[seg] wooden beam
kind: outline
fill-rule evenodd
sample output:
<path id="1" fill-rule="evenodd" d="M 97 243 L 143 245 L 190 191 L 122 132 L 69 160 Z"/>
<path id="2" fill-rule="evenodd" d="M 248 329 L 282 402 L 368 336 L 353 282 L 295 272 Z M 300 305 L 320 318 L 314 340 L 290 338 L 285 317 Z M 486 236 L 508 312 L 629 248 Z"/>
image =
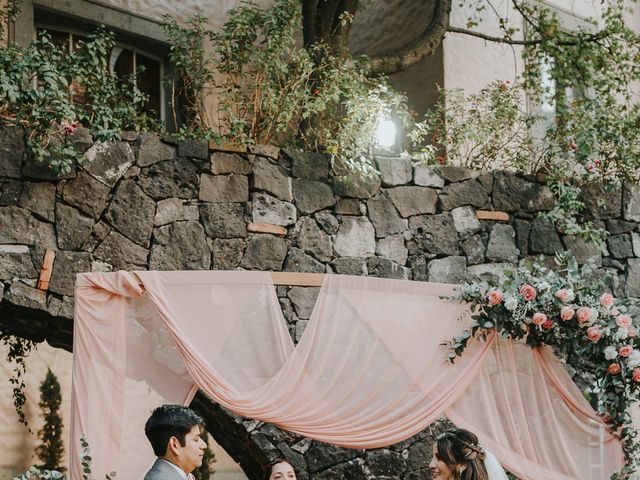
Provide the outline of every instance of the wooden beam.
<path id="1" fill-rule="evenodd" d="M 320 287 L 322 284 L 323 278 L 325 274 L 321 273 L 286 272 L 270 272 L 274 285 L 295 286 L 316 287 Z"/>
<path id="2" fill-rule="evenodd" d="M 50 250 L 46 250 L 39 278 L 37 285 L 37 289 L 47 291 L 49 286 L 53 268 L 53 264 L 55 257 L 55 251 Z"/>

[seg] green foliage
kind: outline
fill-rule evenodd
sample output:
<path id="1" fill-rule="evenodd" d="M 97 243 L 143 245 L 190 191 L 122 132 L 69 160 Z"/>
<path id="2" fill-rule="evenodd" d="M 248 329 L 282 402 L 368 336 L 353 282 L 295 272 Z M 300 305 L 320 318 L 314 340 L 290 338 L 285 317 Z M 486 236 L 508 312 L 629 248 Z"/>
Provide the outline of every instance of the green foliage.
<path id="1" fill-rule="evenodd" d="M 627 464 L 623 473 L 627 475 L 636 469 L 640 460 L 640 443 L 631 419 L 631 406 L 640 398 L 640 354 L 639 323 L 629 315 L 638 302 L 630 299 L 616 299 L 605 291 L 612 279 L 595 271 L 595 267 L 589 264 L 579 267 L 575 259 L 567 252 L 556 257 L 557 270 L 548 268 L 542 258 L 533 263 L 524 265 L 514 272 L 507 272 L 500 282 L 464 283 L 455 298 L 469 303 L 474 321 L 470 329 L 450 341 L 450 361 L 462 355 L 470 339 L 476 337 L 484 338 L 494 333 L 505 339 L 521 341 L 533 348 L 548 345 L 562 359 L 580 369 L 579 361 L 588 360 L 594 367 L 595 381 L 588 392 L 598 399 L 599 412 L 608 423 L 612 431 L 618 432 L 624 444 Z"/>
<path id="2" fill-rule="evenodd" d="M 26 397 L 24 391 L 25 387 L 24 376 L 26 373 L 26 366 L 25 361 L 31 351 L 36 348 L 36 342 L 0 332 L 0 339 L 7 349 L 7 361 L 14 365 L 13 374 L 9 380 L 13 387 L 13 395 L 14 405 L 20 422 L 28 427 L 28 423 L 23 408 L 26 402 Z"/>
<path id="3" fill-rule="evenodd" d="M 55 172 L 68 172 L 74 161 L 82 161 L 81 155 L 69 139 L 79 124 L 88 128 L 97 140 L 117 139 L 122 129 L 149 129 L 154 127 L 153 122 L 141 110 L 147 98 L 137 89 L 133 78 L 120 79 L 108 69 L 109 56 L 114 44 L 115 35 L 100 28 L 72 52 L 54 45 L 46 34 L 25 48 L 10 47 L 0 48 L 0 124 L 22 127 L 25 131 L 27 152 L 38 161 L 46 161 Z M 84 96 L 84 102 L 76 101 L 78 96 Z"/>
<path id="4" fill-rule="evenodd" d="M 62 433 L 63 426 L 60 414 L 61 399 L 60 385 L 55 375 L 48 369 L 46 376 L 40 386 L 40 400 L 39 405 L 44 422 L 42 429 L 38 433 L 38 437 L 42 443 L 35 449 L 39 459 L 42 463 L 38 468 L 49 470 L 57 470 L 64 473 L 64 467 L 62 467 L 64 448 Z"/>
<path id="5" fill-rule="evenodd" d="M 209 480 L 211 476 L 215 471 L 213 465 L 216 461 L 215 455 L 211 449 L 209 445 L 209 440 L 210 434 L 205 430 L 202 435 L 202 439 L 207 443 L 207 447 L 204 452 L 201 466 L 197 467 L 192 473 L 196 480 Z"/>

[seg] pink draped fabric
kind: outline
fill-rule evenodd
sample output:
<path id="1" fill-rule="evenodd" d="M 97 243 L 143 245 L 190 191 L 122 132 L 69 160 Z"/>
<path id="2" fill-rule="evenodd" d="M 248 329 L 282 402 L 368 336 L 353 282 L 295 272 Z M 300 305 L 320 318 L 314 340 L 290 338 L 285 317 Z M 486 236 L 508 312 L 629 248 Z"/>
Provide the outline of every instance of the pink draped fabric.
<path id="1" fill-rule="evenodd" d="M 305 333 L 296 348 L 292 343 L 268 272 L 201 271 L 80 274 L 77 279 L 72 406 L 71 474 L 80 479 L 79 439 L 84 436 L 92 446 L 94 479 L 115 470 L 122 479 L 141 478 L 154 458 L 142 430 L 152 408 L 163 403 L 189 403 L 197 388 L 228 409 L 240 415 L 272 423 L 314 439 L 351 448 L 377 448 L 401 441 L 424 429 L 444 413 L 457 425 L 474 431 L 503 464 L 522 479 L 604 479 L 624 464 L 621 446 L 587 404 L 557 359 L 548 351 L 533 351 L 526 346 L 498 341 L 474 342 L 453 366 L 446 361 L 448 349 L 441 344 L 460 332 L 469 322 L 466 306 L 440 298 L 453 292 L 452 285 L 332 275 L 326 275 Z"/>

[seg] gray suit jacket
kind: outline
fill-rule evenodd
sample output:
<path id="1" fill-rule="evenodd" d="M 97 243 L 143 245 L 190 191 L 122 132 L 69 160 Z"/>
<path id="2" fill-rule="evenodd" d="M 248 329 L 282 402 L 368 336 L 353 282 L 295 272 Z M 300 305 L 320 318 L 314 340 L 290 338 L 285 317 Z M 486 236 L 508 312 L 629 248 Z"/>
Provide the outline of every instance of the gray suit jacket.
<path id="1" fill-rule="evenodd" d="M 144 480 L 184 480 L 184 477 L 181 477 L 174 467 L 161 459 L 157 459 L 151 468 L 147 473 L 144 478 Z"/>

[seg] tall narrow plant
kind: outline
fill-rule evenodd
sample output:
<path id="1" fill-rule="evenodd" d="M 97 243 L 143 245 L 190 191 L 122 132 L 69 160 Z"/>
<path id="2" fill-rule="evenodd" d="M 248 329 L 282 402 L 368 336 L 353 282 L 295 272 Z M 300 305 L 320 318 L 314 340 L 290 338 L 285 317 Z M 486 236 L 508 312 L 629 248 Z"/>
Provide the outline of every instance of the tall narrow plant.
<path id="1" fill-rule="evenodd" d="M 38 433 L 38 437 L 42 443 L 37 447 L 36 452 L 39 459 L 42 462 L 39 468 L 49 470 L 56 470 L 64 473 L 62 462 L 64 451 L 64 446 L 62 438 L 63 421 L 60 415 L 61 397 L 60 385 L 55 374 L 49 369 L 40 387 L 40 400 L 39 405 L 44 422 L 42 429 Z"/>

